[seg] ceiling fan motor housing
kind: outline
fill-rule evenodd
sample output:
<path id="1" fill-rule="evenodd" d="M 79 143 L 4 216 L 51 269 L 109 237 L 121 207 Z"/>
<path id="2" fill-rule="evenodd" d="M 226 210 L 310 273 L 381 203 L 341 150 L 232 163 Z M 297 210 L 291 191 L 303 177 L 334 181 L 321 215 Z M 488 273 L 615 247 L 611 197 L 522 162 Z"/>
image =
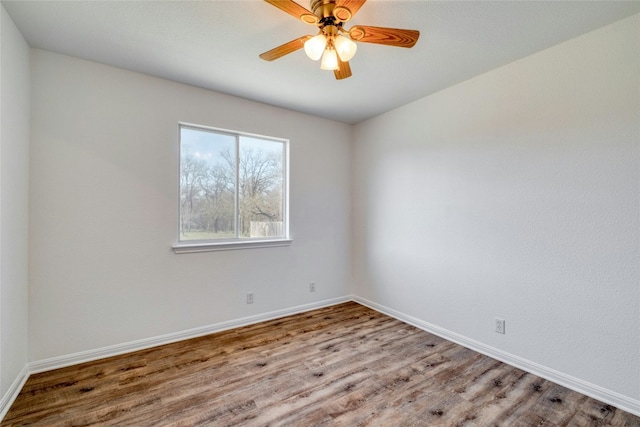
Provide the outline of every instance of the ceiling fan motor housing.
<path id="1" fill-rule="evenodd" d="M 352 16 L 351 12 L 347 8 L 340 6 L 336 6 L 336 0 L 311 0 L 311 9 L 316 16 L 322 21 L 324 19 L 333 17 L 335 21 L 340 22 L 345 22 L 349 20 Z"/>

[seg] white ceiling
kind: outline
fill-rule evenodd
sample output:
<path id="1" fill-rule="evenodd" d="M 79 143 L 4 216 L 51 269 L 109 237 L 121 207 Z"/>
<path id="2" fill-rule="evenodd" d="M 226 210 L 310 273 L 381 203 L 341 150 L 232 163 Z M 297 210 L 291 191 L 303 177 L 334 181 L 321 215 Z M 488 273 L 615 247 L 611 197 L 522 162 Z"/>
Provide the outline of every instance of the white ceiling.
<path id="1" fill-rule="evenodd" d="M 309 60 L 301 50 L 272 62 L 260 60 L 258 54 L 305 34 L 315 34 L 316 29 L 259 0 L 203 1 L 4 1 L 3 4 L 30 46 L 70 55 L 348 123 L 356 123 L 633 14 L 640 12 L 640 1 L 368 1 L 346 27 L 356 24 L 415 29 L 422 33 L 414 49 L 407 49 L 360 43 L 355 58 L 350 61 L 353 77 L 336 82 L 331 71 L 320 71 L 318 63 Z M 300 0 L 301 4 L 309 9 L 308 1 Z"/>

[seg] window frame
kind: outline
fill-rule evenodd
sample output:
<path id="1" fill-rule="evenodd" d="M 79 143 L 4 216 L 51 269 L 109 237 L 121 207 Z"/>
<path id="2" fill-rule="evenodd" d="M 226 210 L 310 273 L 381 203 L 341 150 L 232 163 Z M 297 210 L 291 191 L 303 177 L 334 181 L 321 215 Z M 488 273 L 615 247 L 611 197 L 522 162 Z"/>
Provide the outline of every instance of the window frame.
<path id="1" fill-rule="evenodd" d="M 225 250 L 246 249 L 289 246 L 293 241 L 290 236 L 289 229 L 289 183 L 290 143 L 289 139 L 268 136 L 184 122 L 178 122 L 177 147 L 177 190 L 177 229 L 176 242 L 172 247 L 176 254 Z M 235 238 L 180 240 L 181 234 L 181 180 L 182 158 L 182 128 L 231 136 L 235 137 L 235 167 L 234 210 L 234 226 Z M 239 187 L 238 183 L 239 177 L 240 141 L 241 137 L 255 138 L 282 143 L 283 147 L 282 158 L 283 181 L 282 186 L 282 205 L 283 236 L 275 238 L 271 237 L 245 237 L 239 236 L 238 216 L 239 212 Z"/>

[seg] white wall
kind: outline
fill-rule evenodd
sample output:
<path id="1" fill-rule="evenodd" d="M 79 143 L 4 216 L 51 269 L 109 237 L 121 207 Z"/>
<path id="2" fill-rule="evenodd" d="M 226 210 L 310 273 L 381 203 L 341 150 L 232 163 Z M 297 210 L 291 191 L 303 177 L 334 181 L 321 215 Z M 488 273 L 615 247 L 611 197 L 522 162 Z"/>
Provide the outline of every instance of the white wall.
<path id="1" fill-rule="evenodd" d="M 45 51 L 32 50 L 31 230 L 30 247 L 30 360 L 35 361 L 137 340 L 348 295 L 350 267 L 350 126 Z M 177 128 L 179 121 L 290 139 L 291 166 L 290 177 L 291 232 L 294 242 L 290 247 L 253 249 L 176 255 L 170 249 L 176 238 L 178 173 Z M 255 304 L 247 305 L 244 298 L 249 290 L 255 293 Z M 317 291 L 310 294 L 308 282 L 317 281 Z"/>
<path id="2" fill-rule="evenodd" d="M 625 397 L 640 408 L 640 295 L 639 243 L 640 149 L 639 90 L 640 15 L 637 15 L 523 59 L 357 125 L 354 132 L 353 175 L 354 278 L 356 295 L 499 351 L 516 356 Z M 506 318 L 506 336 L 494 333 L 494 317 Z"/>
<path id="3" fill-rule="evenodd" d="M 28 283 L 28 217 L 29 123 L 30 102 L 29 87 L 29 50 L 28 46 L 4 8 L 0 5 L 1 32 L 0 37 L 0 185 L 0 399 L 8 393 L 11 386 L 20 381 L 19 375 L 27 365 Z"/>

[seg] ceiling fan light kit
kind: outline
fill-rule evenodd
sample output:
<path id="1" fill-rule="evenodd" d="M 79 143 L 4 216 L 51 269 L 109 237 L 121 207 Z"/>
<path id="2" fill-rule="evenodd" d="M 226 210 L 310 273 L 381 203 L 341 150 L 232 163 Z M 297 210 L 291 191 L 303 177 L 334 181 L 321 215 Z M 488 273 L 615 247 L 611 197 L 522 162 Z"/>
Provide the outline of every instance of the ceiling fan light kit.
<path id="1" fill-rule="evenodd" d="M 325 50 L 327 43 L 326 37 L 322 34 L 318 34 L 305 42 L 304 45 L 305 52 L 309 58 L 315 61 L 319 60 L 322 56 Z"/>
<path id="2" fill-rule="evenodd" d="M 324 52 L 322 57 L 321 66 L 320 68 L 323 70 L 331 70 L 329 71 L 337 70 L 339 67 L 337 54 L 335 50 L 331 48 L 327 48 Z"/>
<path id="3" fill-rule="evenodd" d="M 321 59 L 321 70 L 333 70 L 335 78 L 339 80 L 352 76 L 349 62 L 355 55 L 357 48 L 355 41 L 407 48 L 413 47 L 419 38 L 419 31 L 402 29 L 356 25 L 347 31 L 342 25 L 350 20 L 367 0 L 311 0 L 311 7 L 313 13 L 292 0 L 263 0 L 307 24 L 314 25 L 319 28 L 319 32 L 316 36 L 305 35 L 261 54 L 260 58 L 271 61 L 302 48 L 310 59 L 316 61 Z"/>
<path id="4" fill-rule="evenodd" d="M 321 33 L 307 40 L 304 44 L 304 50 L 308 57 L 314 61 L 322 58 L 321 65 L 321 70 L 335 70 L 339 68 L 337 56 L 339 56 L 341 61 L 346 62 L 352 59 L 356 52 L 357 46 L 354 42 L 341 35 L 337 35 L 337 26 L 325 26 Z"/>
<path id="5" fill-rule="evenodd" d="M 349 61 L 354 57 L 357 50 L 357 44 L 342 35 L 337 35 L 333 42 L 335 49 L 337 53 L 340 57 L 342 61 Z"/>

